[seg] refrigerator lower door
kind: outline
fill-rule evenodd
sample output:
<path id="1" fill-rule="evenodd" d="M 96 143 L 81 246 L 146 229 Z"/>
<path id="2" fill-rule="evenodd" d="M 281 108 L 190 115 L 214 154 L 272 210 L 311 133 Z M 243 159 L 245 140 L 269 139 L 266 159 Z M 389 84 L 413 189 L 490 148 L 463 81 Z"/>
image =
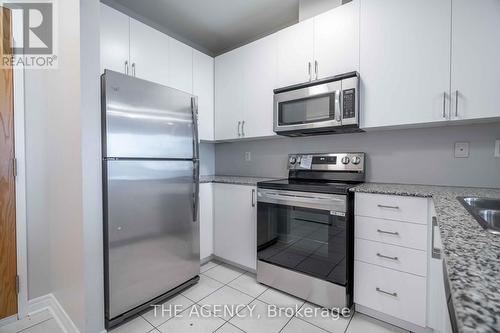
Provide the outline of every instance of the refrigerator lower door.
<path id="1" fill-rule="evenodd" d="M 109 320 L 148 302 L 191 279 L 199 274 L 199 223 L 193 219 L 193 194 L 196 188 L 193 182 L 193 161 L 167 161 L 115 160 L 104 162 L 105 186 L 105 224 L 104 229 L 105 237 L 106 313 Z"/>

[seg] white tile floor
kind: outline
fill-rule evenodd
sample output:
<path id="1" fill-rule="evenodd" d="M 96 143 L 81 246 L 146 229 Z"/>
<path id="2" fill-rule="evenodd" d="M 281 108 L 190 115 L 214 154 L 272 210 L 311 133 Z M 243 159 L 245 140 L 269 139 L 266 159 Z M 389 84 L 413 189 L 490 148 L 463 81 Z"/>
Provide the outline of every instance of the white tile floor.
<path id="1" fill-rule="evenodd" d="M 321 312 L 317 310 L 318 316 L 310 318 L 305 316 L 303 310 L 307 308 L 314 310 L 317 306 L 309 303 L 256 282 L 255 275 L 231 266 L 212 261 L 201 267 L 200 282 L 165 303 L 165 305 L 175 304 L 179 305 L 178 317 L 166 312 L 163 317 L 158 309 L 155 317 L 154 310 L 148 311 L 132 321 L 113 330 L 109 333 L 182 333 L 186 332 L 217 333 L 339 333 L 401 333 L 406 331 L 356 312 L 351 318 L 335 318 L 321 316 Z M 214 305 L 249 305 L 236 314 L 220 313 L 212 312 L 208 319 L 198 315 L 202 313 L 202 306 L 206 306 L 215 311 Z M 268 317 L 268 305 L 275 305 L 279 308 L 298 308 L 299 312 L 275 317 Z M 253 309 L 250 317 L 250 309 Z"/>
<path id="2" fill-rule="evenodd" d="M 255 275 L 233 267 L 215 262 L 209 262 L 201 267 L 200 282 L 164 303 L 164 309 L 172 309 L 174 313 L 163 313 L 158 309 L 156 316 L 153 309 L 114 329 L 109 333 L 182 333 L 186 332 L 215 333 L 352 333 L 401 333 L 406 331 L 364 315 L 357 313 L 349 318 L 338 318 L 321 316 L 322 311 L 315 311 L 319 314 L 314 317 L 304 316 L 306 308 L 312 312 L 318 307 L 292 296 L 267 287 L 256 282 Z M 38 313 L 8 326 L 0 327 L 0 333 L 62 333 L 61 329 L 48 311 Z M 218 313 L 215 305 L 242 305 L 238 313 Z M 269 315 L 268 308 L 274 305 L 278 308 L 287 309 L 288 314 L 274 317 Z M 206 318 L 203 311 L 207 306 L 212 311 Z M 176 304 L 177 308 L 167 307 Z"/>

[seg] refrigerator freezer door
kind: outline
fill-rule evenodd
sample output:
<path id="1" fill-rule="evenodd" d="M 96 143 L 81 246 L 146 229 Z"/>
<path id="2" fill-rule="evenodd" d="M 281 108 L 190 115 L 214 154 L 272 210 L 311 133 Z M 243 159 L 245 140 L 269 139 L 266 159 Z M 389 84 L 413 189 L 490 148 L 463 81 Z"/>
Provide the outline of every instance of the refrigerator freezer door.
<path id="1" fill-rule="evenodd" d="M 127 158 L 155 158 L 188 159 L 193 158 L 193 118 L 193 110 L 191 101 L 192 95 L 164 86 L 115 72 L 107 70 L 102 79 L 103 105 L 103 123 L 104 127 L 103 148 L 104 157 Z"/>
<path id="2" fill-rule="evenodd" d="M 193 167 L 193 161 L 159 161 L 119 160 L 104 162 L 105 180 L 105 235 L 106 311 L 108 319 L 112 319 L 165 293 L 199 274 L 199 223 L 193 220 L 193 194 L 195 190 Z"/>

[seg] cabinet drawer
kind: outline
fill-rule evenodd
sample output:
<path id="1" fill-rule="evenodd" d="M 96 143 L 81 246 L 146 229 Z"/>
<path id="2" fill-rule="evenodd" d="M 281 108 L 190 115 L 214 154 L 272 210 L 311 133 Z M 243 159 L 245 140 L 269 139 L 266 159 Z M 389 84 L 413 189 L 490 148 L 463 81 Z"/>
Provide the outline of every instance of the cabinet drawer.
<path id="1" fill-rule="evenodd" d="M 415 324 L 424 327 L 426 326 L 426 278 L 416 276 L 411 274 L 400 272 L 366 263 L 355 261 L 354 270 L 354 299 L 355 303 Z"/>
<path id="2" fill-rule="evenodd" d="M 428 200 L 424 198 L 420 198 L 399 196 L 361 193 L 356 193 L 355 198 L 355 214 L 357 215 L 396 220 L 423 224 L 427 224 L 428 216 Z"/>
<path id="3" fill-rule="evenodd" d="M 411 249 L 362 239 L 355 239 L 355 259 L 368 263 L 374 264 L 401 271 L 426 277 L 427 273 L 427 257 L 425 251 Z"/>
<path id="4" fill-rule="evenodd" d="M 361 216 L 355 216 L 355 237 L 365 239 L 401 246 L 417 249 L 426 251 L 427 247 L 427 225 L 402 222 L 398 221 Z"/>

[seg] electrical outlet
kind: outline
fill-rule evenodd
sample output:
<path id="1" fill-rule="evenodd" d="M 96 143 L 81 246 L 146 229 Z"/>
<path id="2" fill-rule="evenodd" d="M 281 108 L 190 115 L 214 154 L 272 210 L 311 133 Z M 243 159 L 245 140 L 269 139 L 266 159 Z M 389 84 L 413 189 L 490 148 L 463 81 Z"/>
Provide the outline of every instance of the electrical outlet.
<path id="1" fill-rule="evenodd" d="M 245 161 L 247 161 L 247 162 L 251 161 L 251 152 L 245 152 Z"/>
<path id="2" fill-rule="evenodd" d="M 469 156 L 469 143 L 467 142 L 456 142 L 455 145 L 455 158 L 468 158 Z"/>
<path id="3" fill-rule="evenodd" d="M 494 156 L 498 158 L 500 157 L 500 140 L 496 140 L 495 143 L 495 151 Z"/>

